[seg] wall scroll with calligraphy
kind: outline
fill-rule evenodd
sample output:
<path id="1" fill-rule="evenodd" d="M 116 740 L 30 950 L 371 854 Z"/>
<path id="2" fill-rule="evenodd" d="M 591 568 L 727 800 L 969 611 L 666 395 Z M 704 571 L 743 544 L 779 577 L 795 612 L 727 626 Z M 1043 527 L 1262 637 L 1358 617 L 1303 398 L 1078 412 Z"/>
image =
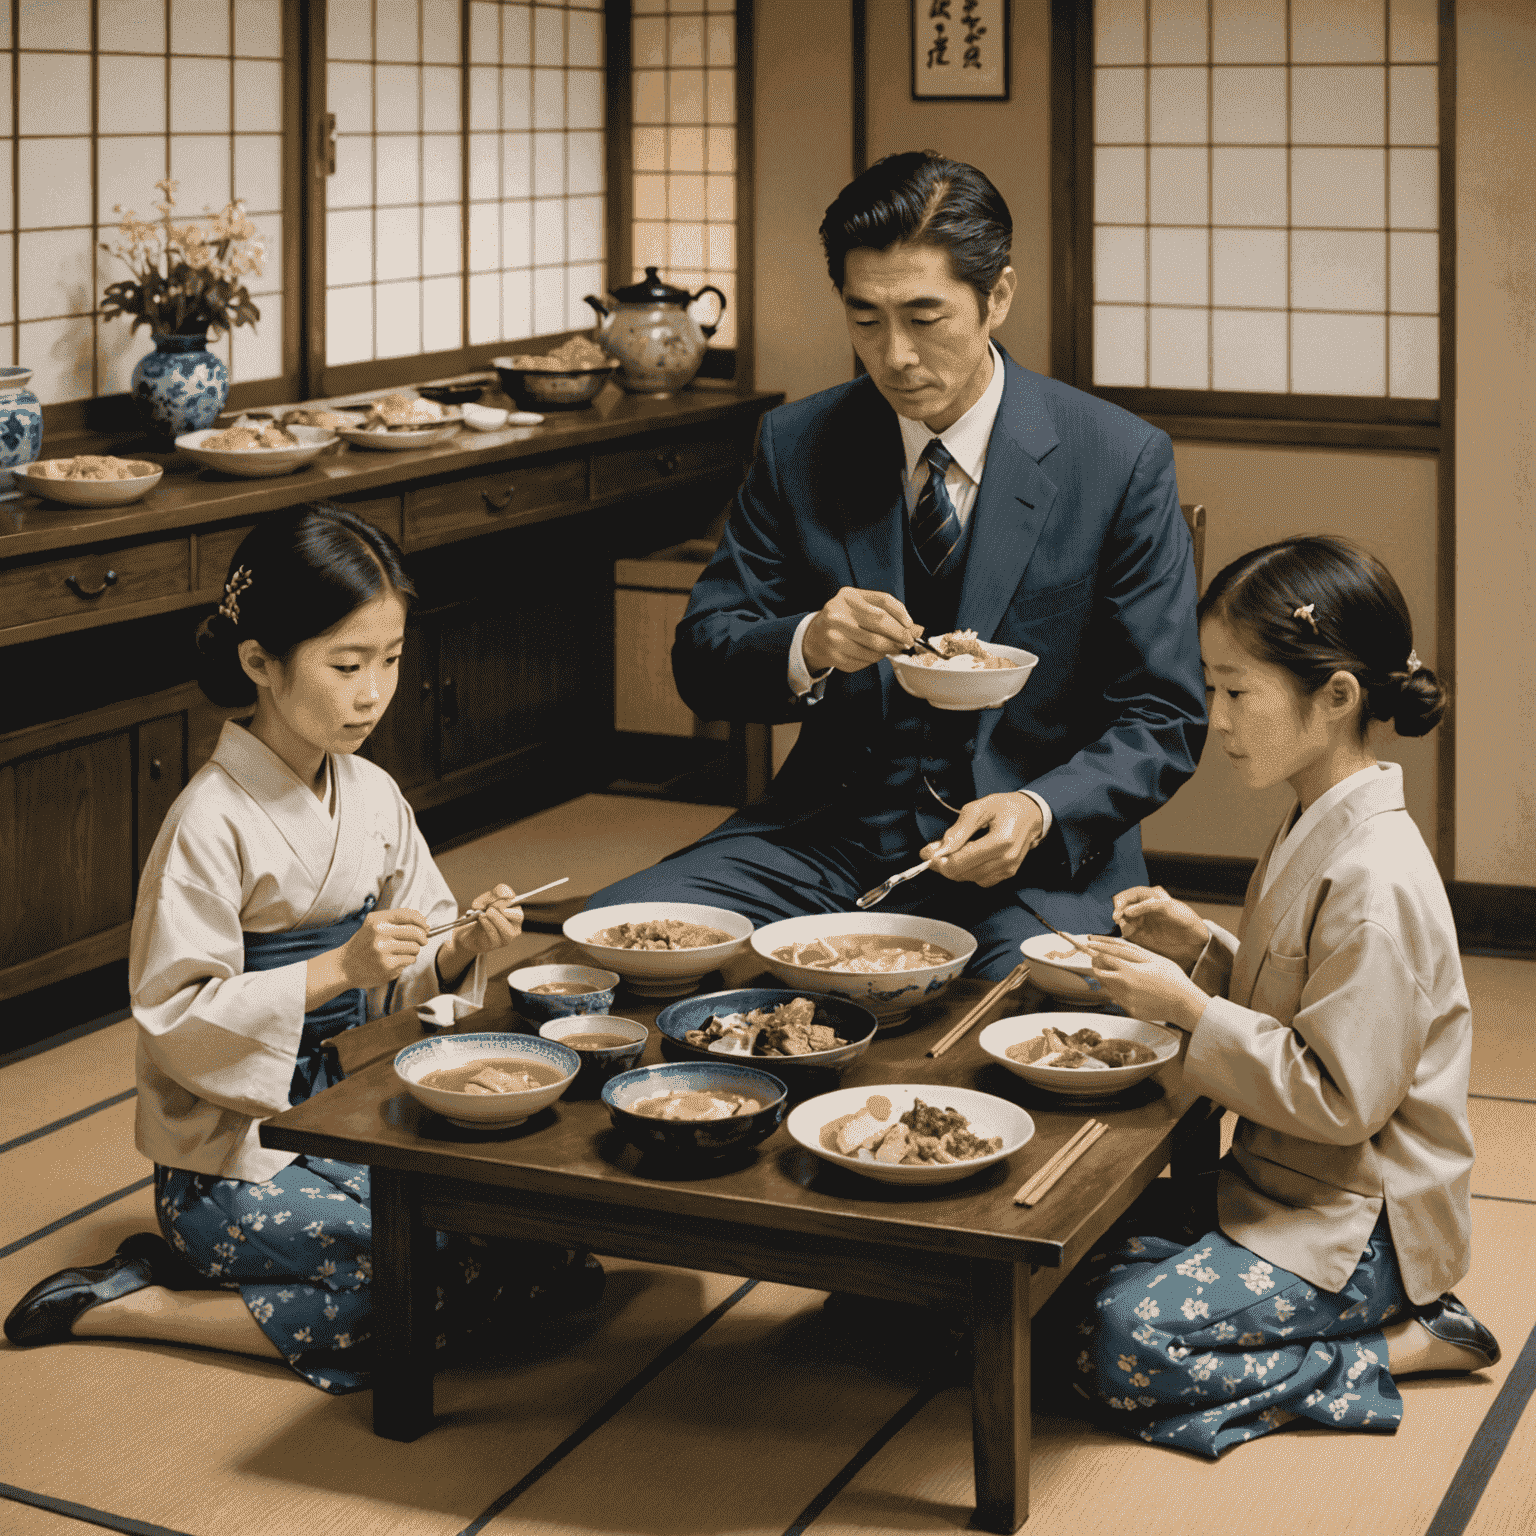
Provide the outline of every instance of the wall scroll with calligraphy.
<path id="1" fill-rule="evenodd" d="M 1009 96 L 1009 0 L 912 0 L 912 93 L 914 100 L 1007 100 Z"/>

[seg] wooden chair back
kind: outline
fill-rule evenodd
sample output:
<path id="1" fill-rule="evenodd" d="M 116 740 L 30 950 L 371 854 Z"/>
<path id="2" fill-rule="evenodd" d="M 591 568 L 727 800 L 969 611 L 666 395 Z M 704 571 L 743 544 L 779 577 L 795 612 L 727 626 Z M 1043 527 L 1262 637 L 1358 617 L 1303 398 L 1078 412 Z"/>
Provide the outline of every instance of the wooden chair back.
<path id="1" fill-rule="evenodd" d="M 1202 504 L 1181 504 L 1181 510 L 1190 532 L 1193 543 L 1194 566 L 1198 591 L 1203 590 L 1203 570 L 1205 546 L 1206 520 L 1206 507 Z"/>

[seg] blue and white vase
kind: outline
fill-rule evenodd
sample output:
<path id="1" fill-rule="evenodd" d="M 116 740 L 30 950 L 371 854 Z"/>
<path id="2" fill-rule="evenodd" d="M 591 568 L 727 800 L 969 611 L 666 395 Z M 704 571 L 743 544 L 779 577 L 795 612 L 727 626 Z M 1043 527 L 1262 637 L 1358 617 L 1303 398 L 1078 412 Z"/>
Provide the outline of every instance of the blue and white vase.
<path id="1" fill-rule="evenodd" d="M 224 407 L 229 389 L 229 373 L 223 362 L 207 348 L 206 334 L 153 333 L 154 351 L 141 358 L 133 370 L 131 392 L 151 429 L 170 438 L 212 426 Z"/>
<path id="2" fill-rule="evenodd" d="M 9 470 L 33 462 L 40 454 L 43 436 L 43 417 L 41 404 L 27 386 L 33 370 L 23 367 L 0 367 L 0 490 L 7 489 L 13 484 Z"/>

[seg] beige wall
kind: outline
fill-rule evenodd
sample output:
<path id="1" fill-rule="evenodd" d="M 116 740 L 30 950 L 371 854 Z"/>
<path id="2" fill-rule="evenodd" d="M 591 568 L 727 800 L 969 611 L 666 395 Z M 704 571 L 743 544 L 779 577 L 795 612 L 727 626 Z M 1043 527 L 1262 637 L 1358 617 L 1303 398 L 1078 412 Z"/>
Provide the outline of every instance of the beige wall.
<path id="1" fill-rule="evenodd" d="M 1458 0 L 1457 322 L 1456 575 L 1456 876 L 1468 880 L 1536 886 L 1536 802 L 1531 764 L 1536 760 L 1536 393 L 1536 199 L 1530 167 L 1536 136 L 1536 7 L 1528 0 Z"/>

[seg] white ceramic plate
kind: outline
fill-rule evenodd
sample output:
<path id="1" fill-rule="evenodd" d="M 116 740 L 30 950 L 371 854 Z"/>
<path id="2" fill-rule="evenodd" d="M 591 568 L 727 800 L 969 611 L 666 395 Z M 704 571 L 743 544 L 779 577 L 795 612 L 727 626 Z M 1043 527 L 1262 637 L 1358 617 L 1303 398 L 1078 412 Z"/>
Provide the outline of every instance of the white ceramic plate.
<path id="1" fill-rule="evenodd" d="M 271 477 L 290 473 L 309 463 L 336 441 L 336 434 L 328 429 L 302 426 L 283 429 L 299 443 L 297 447 L 257 448 L 245 450 L 221 450 L 204 448 L 204 442 L 227 428 L 209 428 L 181 435 L 175 439 L 176 447 L 196 462 L 221 473 L 250 478 Z"/>
<path id="2" fill-rule="evenodd" d="M 1050 996 L 1077 1003 L 1103 1003 L 1106 999 L 1101 983 L 1091 975 L 1091 957 L 1072 950 L 1069 958 L 1048 958 L 1070 949 L 1066 942 L 1052 933 L 1032 935 L 1021 942 L 1020 949 L 1030 966 L 1030 980 Z M 1081 941 L 1087 935 L 1075 932 L 1072 937 Z"/>
<path id="3" fill-rule="evenodd" d="M 397 451 L 428 446 L 447 439 L 456 433 L 462 424 L 462 407 L 444 406 L 442 421 L 415 430 L 403 431 L 369 431 L 359 427 L 338 429 L 338 435 L 349 443 L 366 448 L 387 451 Z"/>
<path id="4" fill-rule="evenodd" d="M 880 1026 L 893 1025 L 906 1017 L 915 1005 L 936 999 L 954 978 L 962 973 L 976 949 L 976 939 L 965 929 L 940 920 L 905 914 L 862 913 L 816 914 L 783 920 L 763 926 L 752 935 L 752 947 L 785 987 L 847 998 L 873 1011 Z M 925 940 L 951 952 L 952 960 L 907 971 L 865 974 L 803 966 L 775 957 L 773 951 L 786 945 L 850 934 L 880 935 Z"/>
<path id="5" fill-rule="evenodd" d="M 1010 1156 L 1024 1146 L 1035 1133 L 1034 1121 L 1025 1110 L 1005 1099 L 981 1091 L 928 1084 L 879 1084 L 836 1090 L 805 1101 L 791 1111 L 785 1124 L 791 1136 L 803 1147 L 825 1161 L 883 1183 L 917 1186 L 953 1183 Z M 878 1094 L 891 1100 L 889 1123 L 893 1123 L 920 1098 L 927 1105 L 956 1110 L 970 1121 L 970 1129 L 979 1137 L 1003 1136 L 1002 1149 L 986 1156 L 945 1164 L 880 1164 L 867 1157 L 847 1156 L 822 1146 L 821 1130 L 829 1123 L 863 1108 L 869 1097 Z"/>
<path id="6" fill-rule="evenodd" d="M 935 708 L 952 711 L 970 711 L 999 707 L 1021 691 L 1039 658 L 1026 650 L 984 641 L 986 650 L 1016 663 L 1013 668 L 958 671 L 926 666 L 906 654 L 889 657 L 898 684 L 909 694 L 927 701 Z"/>
<path id="7" fill-rule="evenodd" d="M 129 461 L 152 469 L 152 473 L 110 481 L 60 480 L 33 474 L 36 463 L 16 467 L 10 470 L 17 488 L 62 504 L 89 507 L 116 506 L 128 504 L 139 499 L 155 487 L 163 476 L 163 467 L 143 461 Z"/>
<path id="8" fill-rule="evenodd" d="M 701 904 L 655 901 L 619 904 L 580 912 L 563 923 L 564 936 L 581 947 L 596 965 L 618 973 L 640 996 L 673 997 L 692 991 L 703 977 L 744 947 L 753 930 L 753 923 L 740 913 Z M 624 924 L 669 918 L 704 925 L 731 934 L 728 942 L 691 949 L 671 950 L 642 950 L 617 948 L 592 942 L 593 933 Z"/>
<path id="9" fill-rule="evenodd" d="M 1129 1088 L 1178 1057 L 1182 1041 L 1180 1034 L 1162 1025 L 1119 1016 L 1077 1013 L 1035 1013 L 1001 1019 L 983 1029 L 977 1041 L 985 1053 L 1025 1081 L 1063 1096 L 1077 1098 L 1106 1098 Z M 1009 1047 L 1038 1037 L 1048 1027 L 1067 1037 L 1086 1027 L 1094 1030 L 1104 1038 L 1132 1040 L 1152 1048 L 1157 1054 L 1155 1060 L 1125 1067 L 1065 1068 L 1017 1061 L 1006 1054 Z"/>
<path id="10" fill-rule="evenodd" d="M 462 407 L 464 424 L 477 431 L 492 432 L 509 427 L 541 425 L 546 418 L 541 414 L 482 406 L 477 403 Z"/>

